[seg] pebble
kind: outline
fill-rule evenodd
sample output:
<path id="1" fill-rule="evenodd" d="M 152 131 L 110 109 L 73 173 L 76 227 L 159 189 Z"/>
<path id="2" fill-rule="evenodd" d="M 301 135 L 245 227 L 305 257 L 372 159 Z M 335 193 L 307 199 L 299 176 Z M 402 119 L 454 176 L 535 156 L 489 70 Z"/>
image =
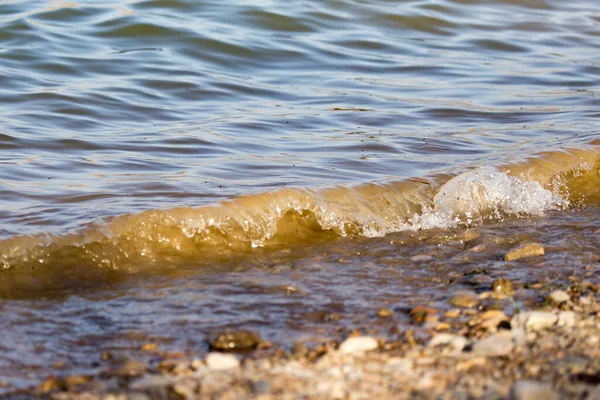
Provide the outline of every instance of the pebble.
<path id="1" fill-rule="evenodd" d="M 433 257 L 430 255 L 416 255 L 410 258 L 414 262 L 425 262 L 433 260 Z"/>
<path id="2" fill-rule="evenodd" d="M 588 297 L 580 297 L 579 300 L 579 304 L 583 306 L 588 306 L 592 304 L 592 302 L 590 298 Z"/>
<path id="3" fill-rule="evenodd" d="M 510 331 L 512 336 L 513 342 L 517 347 L 521 346 L 525 346 L 527 343 L 527 337 L 525 331 L 521 328 L 514 328 Z"/>
<path id="4" fill-rule="evenodd" d="M 411 321 L 414 324 L 421 324 L 427 322 L 437 322 L 439 319 L 439 315 L 436 309 L 420 306 L 416 306 L 418 307 L 413 308 L 410 313 Z"/>
<path id="5" fill-rule="evenodd" d="M 494 293 L 503 294 L 509 296 L 513 295 L 515 291 L 513 283 L 510 280 L 502 278 L 501 278 L 494 280 L 492 284 L 492 290 Z"/>
<path id="6" fill-rule="evenodd" d="M 514 348 L 513 338 L 511 332 L 506 332 L 497 333 L 490 336 L 477 342 L 473 346 L 473 350 L 474 354 L 484 356 L 505 356 L 511 353 Z"/>
<path id="7" fill-rule="evenodd" d="M 527 257 L 543 255 L 546 254 L 542 245 L 538 243 L 526 243 L 517 246 L 507 252 L 504 256 L 504 261 L 512 261 Z"/>
<path id="8" fill-rule="evenodd" d="M 550 312 L 538 311 L 530 311 L 526 312 L 522 312 L 514 316 L 511 321 L 511 328 L 522 328 L 528 331 L 537 331 L 548 328 L 552 326 L 557 322 L 558 318 L 556 314 Z"/>
<path id="9" fill-rule="evenodd" d="M 248 330 L 240 330 L 236 331 L 228 331 L 220 333 L 209 339 L 209 345 L 212 350 L 223 351 L 240 351 L 253 349 L 257 347 L 260 342 L 260 338 L 258 334 Z"/>
<path id="10" fill-rule="evenodd" d="M 146 370 L 146 365 L 142 362 L 138 360 L 132 359 L 128 359 L 117 369 L 116 373 L 119 377 L 123 377 L 125 378 L 138 376 L 143 374 Z"/>
<path id="11" fill-rule="evenodd" d="M 575 313 L 572 311 L 563 311 L 558 314 L 558 320 L 557 325 L 560 327 L 568 328 L 572 328 L 575 326 L 576 322 Z"/>
<path id="12" fill-rule="evenodd" d="M 484 357 L 473 357 L 475 358 L 470 358 L 464 361 L 457 363 L 456 366 L 457 371 L 461 372 L 464 371 L 468 371 L 475 367 L 481 367 L 485 365 L 486 363 L 486 358 Z"/>
<path id="13" fill-rule="evenodd" d="M 140 350 L 142 351 L 153 352 L 157 350 L 158 349 L 158 345 L 154 343 L 145 343 L 145 344 L 141 346 Z"/>
<path id="14" fill-rule="evenodd" d="M 556 290 L 551 293 L 548 297 L 549 300 L 556 304 L 559 304 L 565 302 L 570 301 L 570 297 L 568 293 L 562 290 Z"/>
<path id="15" fill-rule="evenodd" d="M 558 400 L 559 398 L 558 394 L 552 389 L 550 385 L 534 381 L 518 381 L 513 386 L 511 390 L 510 397 L 511 400 Z"/>
<path id="16" fill-rule="evenodd" d="M 206 358 L 206 363 L 208 368 L 212 370 L 225 370 L 232 369 L 240 367 L 240 362 L 234 355 L 230 354 L 221 353 L 213 352 L 208 354 Z"/>
<path id="17" fill-rule="evenodd" d="M 451 325 L 449 323 L 441 322 L 442 323 L 438 323 L 435 327 L 435 330 L 438 331 L 449 330 L 451 329 Z"/>
<path id="18" fill-rule="evenodd" d="M 378 310 L 377 315 L 380 318 L 388 318 L 392 316 L 393 315 L 393 311 L 389 309 L 385 308 L 382 308 Z"/>
<path id="19" fill-rule="evenodd" d="M 449 303 L 455 307 L 466 308 L 471 308 L 477 305 L 479 302 L 477 295 L 473 292 L 461 292 L 456 294 L 449 299 Z"/>
<path id="20" fill-rule="evenodd" d="M 348 354 L 355 354 L 377 349 L 379 345 L 376 339 L 372 337 L 368 336 L 359 336 L 357 337 L 351 337 L 347 339 L 340 345 L 339 350 L 341 353 Z"/>
<path id="21" fill-rule="evenodd" d="M 77 375 L 73 375 L 66 377 L 63 381 L 65 389 L 70 390 L 71 390 L 79 386 L 84 385 L 91 381 L 93 379 L 92 378 L 88 376 Z"/>
<path id="22" fill-rule="evenodd" d="M 498 326 L 504 321 L 508 321 L 508 319 L 504 312 L 499 310 L 489 310 L 480 314 L 475 317 L 469 322 L 469 326 L 477 326 L 488 331 L 494 332 L 498 330 Z"/>
<path id="23" fill-rule="evenodd" d="M 396 372 L 399 372 L 405 374 L 412 374 L 414 368 L 412 360 L 404 358 L 396 357 L 390 357 L 387 362 L 388 367 L 392 369 Z"/>
<path id="24" fill-rule="evenodd" d="M 453 348 L 456 353 L 461 352 L 465 347 L 467 343 L 467 339 L 460 335 L 456 335 L 452 334 L 443 333 L 435 336 L 429 341 L 428 347 L 432 348 L 443 347 L 449 347 Z"/>
<path id="25" fill-rule="evenodd" d="M 147 392 L 166 387 L 172 382 L 172 378 L 156 374 L 150 374 L 135 380 L 130 385 L 130 389 L 134 391 L 142 391 Z"/>
<path id="26" fill-rule="evenodd" d="M 197 398 L 195 394 L 195 389 L 196 391 L 197 385 L 192 381 L 180 381 L 174 383 L 171 387 L 172 393 L 176 399 L 185 400 L 189 400 Z"/>

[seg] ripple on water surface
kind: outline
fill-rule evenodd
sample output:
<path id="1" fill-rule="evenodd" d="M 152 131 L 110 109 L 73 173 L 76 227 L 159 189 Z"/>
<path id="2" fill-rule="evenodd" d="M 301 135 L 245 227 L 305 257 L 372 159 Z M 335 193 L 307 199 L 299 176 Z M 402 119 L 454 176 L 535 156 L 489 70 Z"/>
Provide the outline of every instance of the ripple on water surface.
<path id="1" fill-rule="evenodd" d="M 310 1 L 292 5 L 277 0 L 227 3 L 209 1 L 49 2 L 13 1 L 0 5 L 0 78 L 3 90 L 0 94 L 0 134 L 16 139 L 21 147 L 2 157 L 3 202 L 15 215 L 29 215 L 36 208 L 44 226 L 6 222 L 4 228 L 8 234 L 61 230 L 84 223 L 111 215 L 178 206 L 201 205 L 216 198 L 252 193 L 284 185 L 311 187 L 396 179 L 483 164 L 489 160 L 587 141 L 596 134 L 595 102 L 599 70 L 593 55 L 600 30 L 593 2 L 499 1 L 491 3 L 425 0 L 398 3 Z M 96 203 L 72 203 L 65 209 L 63 197 L 92 195 Z M 176 139 L 175 146 L 156 146 Z M 132 192 L 145 200 L 130 199 Z"/>

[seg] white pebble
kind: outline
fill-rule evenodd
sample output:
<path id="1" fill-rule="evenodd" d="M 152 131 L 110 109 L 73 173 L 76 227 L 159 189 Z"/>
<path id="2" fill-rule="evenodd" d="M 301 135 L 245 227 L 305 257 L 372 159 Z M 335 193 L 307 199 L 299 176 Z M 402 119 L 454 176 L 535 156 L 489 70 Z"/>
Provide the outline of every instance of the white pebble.
<path id="1" fill-rule="evenodd" d="M 347 339 L 340 345 L 339 350 L 341 353 L 348 354 L 362 353 L 368 351 L 377 349 L 379 345 L 376 339 L 372 337 L 368 336 L 361 336 L 357 337 L 352 337 Z"/>
<path id="2" fill-rule="evenodd" d="M 558 320 L 557 324 L 559 327 L 572 328 L 575 326 L 576 322 L 575 313 L 572 311 L 562 311 L 564 312 L 560 312 L 558 316 Z"/>
<path id="3" fill-rule="evenodd" d="M 550 385 L 532 381 L 518 381 L 513 386 L 511 392 L 510 399 L 515 400 L 558 400 L 559 398 L 558 394 L 552 389 Z"/>
<path id="4" fill-rule="evenodd" d="M 517 347 L 524 346 L 527 344 L 527 337 L 525 331 L 521 328 L 513 328 L 512 330 L 511 328 L 511 333 L 513 342 Z"/>
<path id="5" fill-rule="evenodd" d="M 209 369 L 214 370 L 224 370 L 236 368 L 240 368 L 240 362 L 234 355 L 230 354 L 221 353 L 215 352 L 211 352 L 206 358 L 206 363 Z"/>
<path id="6" fill-rule="evenodd" d="M 558 318 L 556 314 L 550 312 L 536 311 L 531 311 L 527 312 L 522 312 L 514 316 L 511 321 L 511 326 L 514 328 L 522 328 L 529 331 L 537 331 L 548 328 L 552 326 L 557 322 Z"/>
<path id="7" fill-rule="evenodd" d="M 504 356 L 510 354 L 514 348 L 513 338 L 511 332 L 501 332 L 490 336 L 475 343 L 473 347 L 473 351 L 476 355 L 489 356 Z"/>
<path id="8" fill-rule="evenodd" d="M 565 302 L 570 301 L 570 297 L 568 293 L 562 290 L 556 290 L 551 293 L 550 292 L 549 299 L 554 303 L 559 304 Z"/>
<path id="9" fill-rule="evenodd" d="M 428 347 L 434 348 L 437 347 L 445 346 L 454 348 L 455 352 L 461 352 L 467 344 L 467 339 L 460 335 L 456 335 L 443 333 L 435 336 L 429 341 Z"/>

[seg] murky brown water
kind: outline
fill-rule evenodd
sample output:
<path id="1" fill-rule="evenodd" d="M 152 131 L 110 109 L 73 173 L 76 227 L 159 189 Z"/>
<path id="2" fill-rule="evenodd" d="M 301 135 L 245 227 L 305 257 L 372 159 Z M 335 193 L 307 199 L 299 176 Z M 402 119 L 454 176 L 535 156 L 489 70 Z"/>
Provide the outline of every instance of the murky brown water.
<path id="1" fill-rule="evenodd" d="M 102 366 L 98 356 L 103 350 L 134 354 L 145 341 L 159 342 L 161 348 L 202 353 L 206 334 L 223 327 L 246 327 L 281 345 L 317 336 L 342 337 L 355 328 L 372 329 L 384 336 L 407 321 L 406 308 L 431 302 L 442 308 L 451 290 L 468 287 L 482 290 L 496 275 L 514 279 L 523 285 L 537 281 L 558 283 L 574 272 L 596 274 L 598 240 L 600 191 L 598 84 L 599 75 L 600 9 L 595 1 L 505 0 L 490 2 L 455 1 L 258 1 L 234 2 L 150 0 L 118 2 L 0 1 L 0 314 L 3 330 L 0 357 L 0 393 L 36 382 L 63 365 L 67 372 L 93 373 Z M 508 264 L 498 256 L 522 239 L 544 242 L 547 256 Z M 397 310 L 391 320 L 379 321 L 373 313 L 381 306 Z M 517 302 L 530 301 L 526 289 L 515 297 Z M 475 279 L 468 271 L 485 268 Z M 465 236 L 468 228 L 480 237 Z"/>

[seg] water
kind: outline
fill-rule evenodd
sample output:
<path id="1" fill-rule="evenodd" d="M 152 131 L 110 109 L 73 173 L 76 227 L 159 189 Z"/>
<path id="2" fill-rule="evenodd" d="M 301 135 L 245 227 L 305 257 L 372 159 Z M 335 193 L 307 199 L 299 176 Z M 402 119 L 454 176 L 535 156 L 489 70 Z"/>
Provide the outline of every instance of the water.
<path id="1" fill-rule="evenodd" d="M 501 231 L 513 237 L 532 236 L 539 225 L 555 227 L 561 236 L 577 238 L 580 230 L 592 232 L 599 215 L 600 59 L 600 10 L 595 1 L 505 0 L 482 2 L 464 0 L 376 1 L 126 1 L 41 2 L 0 0 L 0 293 L 0 310 L 4 323 L 0 375 L 11 391 L 53 372 L 53 363 L 68 360 L 68 371 L 92 373 L 99 367 L 89 352 L 113 348 L 131 351 L 149 336 L 171 348 L 202 352 L 204 335 L 223 326 L 251 327 L 284 346 L 323 329 L 315 315 L 342 312 L 359 319 L 339 323 L 349 329 L 375 304 L 390 302 L 401 308 L 423 300 L 445 287 L 435 280 L 469 265 L 469 261 L 440 262 L 463 247 L 460 237 L 468 226 Z M 594 237 L 561 244 L 547 238 L 558 249 L 580 249 L 582 266 L 594 258 Z M 379 257 L 378 251 L 411 256 L 434 252 L 434 259 L 417 263 Z M 434 233 L 459 239 L 436 243 Z M 419 231 L 427 234 L 433 245 L 418 239 Z"/>

